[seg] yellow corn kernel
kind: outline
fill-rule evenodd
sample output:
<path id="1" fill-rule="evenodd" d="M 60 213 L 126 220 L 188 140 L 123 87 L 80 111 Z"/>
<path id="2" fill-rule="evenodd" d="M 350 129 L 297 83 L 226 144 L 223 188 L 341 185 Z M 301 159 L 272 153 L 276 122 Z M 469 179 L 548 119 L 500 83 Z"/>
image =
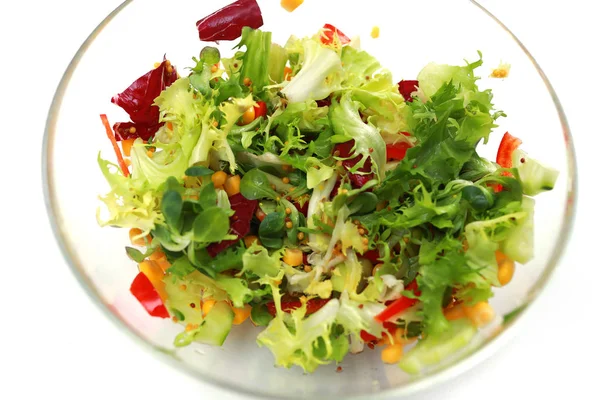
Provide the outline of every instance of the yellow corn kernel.
<path id="1" fill-rule="evenodd" d="M 234 313 L 234 317 L 233 322 L 234 325 L 238 325 L 242 324 L 245 320 L 249 318 L 252 309 L 250 305 L 246 305 L 242 308 L 232 308 Z"/>
<path id="2" fill-rule="evenodd" d="M 304 2 L 304 0 L 281 0 L 281 5 L 286 11 L 291 12 L 292 12 Z"/>
<path id="3" fill-rule="evenodd" d="M 293 249 L 287 248 L 289 249 L 286 249 L 283 257 L 283 261 L 287 264 L 293 267 L 301 265 L 303 261 L 303 255 L 301 250 L 297 249 Z"/>
<path id="4" fill-rule="evenodd" d="M 498 251 L 496 253 L 496 258 L 498 266 L 498 277 L 499 283 L 503 286 L 507 284 L 512 280 L 515 270 L 515 262 L 502 253 Z"/>
<path id="5" fill-rule="evenodd" d="M 485 326 L 493 320 L 495 316 L 495 312 L 491 306 L 486 302 L 480 302 L 472 306 L 463 306 L 466 315 L 474 326 L 480 327 Z"/>
<path id="6" fill-rule="evenodd" d="M 212 299 L 207 299 L 209 300 L 204 300 L 202 304 L 202 313 L 204 317 L 209 313 L 214 306 L 216 302 L 216 301 Z"/>
<path id="7" fill-rule="evenodd" d="M 444 314 L 446 318 L 450 321 L 465 318 L 467 317 L 465 310 L 461 305 L 457 305 L 449 308 L 445 310 Z"/>
<path id="8" fill-rule="evenodd" d="M 224 186 L 224 190 L 227 192 L 228 196 L 232 196 L 237 194 L 240 193 L 240 187 L 241 179 L 239 175 L 235 175 L 233 176 L 228 178 L 225 183 Z"/>
<path id="9" fill-rule="evenodd" d="M 123 151 L 123 154 L 128 157 L 131 155 L 131 149 L 135 139 L 131 138 L 131 139 L 122 140 L 121 142 L 121 146 Z"/>
<path id="10" fill-rule="evenodd" d="M 258 242 L 259 246 L 260 244 L 260 243 L 257 236 L 253 235 L 250 235 L 243 238 L 246 247 L 249 248 L 253 243 Z"/>
<path id="11" fill-rule="evenodd" d="M 216 188 L 222 188 L 223 186 L 227 180 L 227 174 L 223 171 L 217 171 L 211 176 L 211 180 Z"/>
<path id="12" fill-rule="evenodd" d="M 145 246 L 147 245 L 146 240 L 148 240 L 148 243 L 151 243 L 151 238 L 149 235 L 144 237 L 139 237 L 142 233 L 141 229 L 136 228 L 132 228 L 129 232 L 129 237 L 132 245 L 137 246 Z"/>
<path id="13" fill-rule="evenodd" d="M 380 28 L 378 26 L 374 26 L 372 29 L 371 33 L 371 37 L 375 39 L 379 37 L 380 33 Z"/>
<path id="14" fill-rule="evenodd" d="M 241 124 L 243 125 L 247 125 L 254 121 L 256 116 L 254 107 L 250 107 L 249 109 L 245 111 L 241 118 Z"/>
<path id="15" fill-rule="evenodd" d="M 403 346 L 400 344 L 392 344 L 394 345 L 389 345 L 384 349 L 383 349 L 381 354 L 381 358 L 384 363 L 390 364 L 394 364 L 399 362 L 402 357 L 403 353 Z"/>

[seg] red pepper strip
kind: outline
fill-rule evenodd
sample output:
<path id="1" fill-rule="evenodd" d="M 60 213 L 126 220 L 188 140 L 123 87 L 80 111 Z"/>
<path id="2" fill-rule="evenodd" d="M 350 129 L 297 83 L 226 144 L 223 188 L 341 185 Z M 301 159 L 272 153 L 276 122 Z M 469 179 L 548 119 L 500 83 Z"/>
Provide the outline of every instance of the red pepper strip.
<path id="1" fill-rule="evenodd" d="M 321 40 L 323 44 L 328 45 L 333 44 L 334 40 L 336 33 L 341 44 L 344 45 L 351 41 L 344 33 L 339 30 L 334 26 L 330 24 L 325 24 L 322 29 L 323 32 L 321 36 Z"/>
<path id="2" fill-rule="evenodd" d="M 267 113 L 267 107 L 266 103 L 262 101 L 258 101 L 257 104 L 258 105 L 254 107 L 255 113 L 255 118 L 264 117 L 266 117 Z"/>
<path id="3" fill-rule="evenodd" d="M 360 335 L 361 339 L 365 342 L 367 343 L 377 341 L 378 339 L 376 336 L 372 335 L 364 330 L 361 330 Z"/>
<path id="4" fill-rule="evenodd" d="M 512 153 L 523 143 L 520 139 L 513 136 L 506 132 L 503 137 L 499 146 L 496 159 L 497 164 L 504 168 L 512 168 Z M 503 189 L 502 185 L 494 185 L 494 190 L 496 193 L 502 191 Z M 502 174 L 505 176 L 511 176 L 511 173 L 505 172 Z"/>
<path id="5" fill-rule="evenodd" d="M 394 160 L 400 161 L 405 158 L 406 153 L 409 148 L 414 147 L 410 143 L 406 142 L 400 142 L 393 144 L 386 144 L 386 149 L 387 161 Z M 405 136 L 409 137 L 411 135 L 407 132 L 400 132 Z"/>
<path id="6" fill-rule="evenodd" d="M 331 299 L 322 299 L 311 299 L 307 301 L 307 307 L 306 316 L 314 313 L 323 307 Z M 302 305 L 301 301 L 297 300 L 298 301 L 282 301 L 281 306 L 283 311 L 288 313 L 292 311 L 301 307 Z M 274 302 L 265 303 L 268 311 L 272 316 L 276 316 L 276 307 Z"/>
<path id="7" fill-rule="evenodd" d="M 139 301 L 144 308 L 151 316 L 163 318 L 169 318 L 170 316 L 161 298 L 149 279 L 142 271 L 135 278 L 131 284 L 130 291 L 135 298 Z"/>
<path id="8" fill-rule="evenodd" d="M 379 322 L 384 322 L 394 317 L 417 303 L 419 299 L 414 299 L 402 296 L 393 302 L 385 309 L 379 314 L 375 316 L 375 320 Z M 420 293 L 417 289 L 417 284 L 415 279 L 406 288 L 406 290 L 411 290 L 416 296 L 420 295 Z"/>
<path id="9" fill-rule="evenodd" d="M 403 80 L 398 83 L 398 85 L 400 94 L 404 97 L 405 101 L 409 102 L 413 102 L 412 93 L 416 91 L 416 87 L 420 86 L 418 80 Z"/>
<path id="10" fill-rule="evenodd" d="M 235 40 L 241 36 L 243 27 L 247 26 L 253 29 L 259 29 L 263 24 L 263 20 L 260 8 L 255 0 L 238 0 L 197 21 L 196 26 L 198 30 L 200 40 L 204 41 Z"/>
<path id="11" fill-rule="evenodd" d="M 120 149 L 117 143 L 116 139 L 106 115 L 101 113 L 100 117 L 105 128 L 106 133 L 112 144 L 114 150 L 116 154 L 119 165 L 122 171 L 124 176 L 126 177 L 130 176 L 128 168 L 124 160 Z"/>
<path id="12" fill-rule="evenodd" d="M 512 155 L 515 150 L 522 144 L 522 141 L 506 132 L 503 137 L 498 149 L 496 161 L 501 167 L 506 168 L 512 168 Z"/>
<path id="13" fill-rule="evenodd" d="M 371 334 L 364 330 L 361 330 L 360 335 L 361 339 L 365 342 L 367 343 L 377 341 L 378 339 L 377 337 Z M 395 335 L 394 334 L 398 328 L 397 327 L 394 323 L 388 322 L 383 322 L 383 326 L 391 335 Z"/>

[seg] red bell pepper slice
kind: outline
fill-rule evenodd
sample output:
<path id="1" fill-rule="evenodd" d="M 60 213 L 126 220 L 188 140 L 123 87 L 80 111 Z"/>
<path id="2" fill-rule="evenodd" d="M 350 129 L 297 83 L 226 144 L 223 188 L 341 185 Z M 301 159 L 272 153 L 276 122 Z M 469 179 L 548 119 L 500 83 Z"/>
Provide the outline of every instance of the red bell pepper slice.
<path id="1" fill-rule="evenodd" d="M 130 291 L 133 295 L 141 304 L 144 308 L 151 316 L 163 318 L 169 318 L 170 316 L 161 298 L 149 279 L 142 271 L 135 278 L 131 284 Z"/>
<path id="2" fill-rule="evenodd" d="M 413 100 L 411 94 L 417 90 L 416 87 L 418 88 L 419 84 L 418 80 L 403 80 L 398 83 L 398 85 L 400 94 L 404 97 L 405 101 L 410 102 L 414 101 Z"/>
<path id="3" fill-rule="evenodd" d="M 388 161 L 394 160 L 401 161 L 406 155 L 407 150 L 412 147 L 413 147 L 411 143 L 405 142 L 400 142 L 392 144 L 386 144 L 386 155 Z M 411 135 L 407 132 L 402 132 L 403 135 L 407 137 Z"/>
<path id="4" fill-rule="evenodd" d="M 377 337 L 369 333 L 364 330 L 361 330 L 360 335 L 361 339 L 366 343 L 377 341 L 378 339 Z"/>
<path id="5" fill-rule="evenodd" d="M 330 299 L 325 299 L 315 298 L 307 301 L 307 307 L 306 316 L 314 313 L 320 309 L 328 303 Z M 294 310 L 299 308 L 303 305 L 300 300 L 295 300 L 293 301 L 282 301 L 281 303 L 282 311 L 289 313 Z M 269 313 L 273 316 L 276 316 L 276 307 L 274 302 L 270 302 L 265 304 Z"/>
<path id="6" fill-rule="evenodd" d="M 520 139 L 513 136 L 506 132 L 503 137 L 499 146 L 496 159 L 497 164 L 504 168 L 512 168 L 512 153 L 523 143 Z M 494 186 L 494 191 L 497 193 L 503 191 L 503 186 L 499 184 Z M 510 172 L 503 172 L 502 175 L 507 176 L 511 176 Z"/>
<path id="7" fill-rule="evenodd" d="M 389 304 L 379 315 L 375 316 L 375 320 L 382 323 L 396 316 L 407 309 L 415 305 L 419 300 L 403 296 Z M 413 292 L 417 297 L 420 293 L 415 279 L 414 281 L 407 285 L 406 290 L 414 291 Z"/>
<path id="8" fill-rule="evenodd" d="M 330 24 L 325 24 L 322 29 L 321 42 L 326 45 L 331 45 L 334 41 L 335 35 L 337 35 L 341 44 L 344 45 L 350 43 L 351 40 L 342 32 L 334 26 Z"/>
<path id="9" fill-rule="evenodd" d="M 366 258 L 374 264 L 374 265 L 379 263 L 380 261 L 380 254 L 378 249 L 371 249 L 373 250 L 369 250 L 362 255 L 365 259 Z"/>
<path id="10" fill-rule="evenodd" d="M 240 37 L 242 32 L 243 27 L 247 26 L 253 29 L 259 29 L 263 24 L 263 20 L 260 8 L 255 0 L 238 0 L 228 5 L 197 21 L 196 26 L 198 30 L 200 40 L 205 41 L 234 40 Z"/>
<path id="11" fill-rule="evenodd" d="M 258 101 L 257 104 L 258 105 L 254 107 L 255 114 L 255 118 L 264 117 L 266 117 L 267 113 L 267 107 L 266 103 L 262 101 Z"/>
<path id="12" fill-rule="evenodd" d="M 498 149 L 496 160 L 499 165 L 504 168 L 512 168 L 512 153 L 523 143 L 520 139 L 513 136 L 508 132 L 506 132 L 503 137 Z"/>

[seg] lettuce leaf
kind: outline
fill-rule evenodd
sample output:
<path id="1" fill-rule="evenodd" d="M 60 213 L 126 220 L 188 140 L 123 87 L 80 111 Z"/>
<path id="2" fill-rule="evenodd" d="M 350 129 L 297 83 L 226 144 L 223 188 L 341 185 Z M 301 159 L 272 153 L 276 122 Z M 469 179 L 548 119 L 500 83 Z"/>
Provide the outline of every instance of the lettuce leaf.
<path id="1" fill-rule="evenodd" d="M 305 38 L 294 44 L 295 50 L 289 43 L 286 46 L 290 55 L 295 55 L 300 57 L 300 70 L 281 91 L 291 103 L 305 102 L 311 100 L 321 100 L 327 97 L 333 92 L 341 88 L 342 73 L 342 63 L 339 55 L 334 50 L 322 46 L 320 42 L 312 38 Z M 297 49 L 301 45 L 302 50 Z"/>

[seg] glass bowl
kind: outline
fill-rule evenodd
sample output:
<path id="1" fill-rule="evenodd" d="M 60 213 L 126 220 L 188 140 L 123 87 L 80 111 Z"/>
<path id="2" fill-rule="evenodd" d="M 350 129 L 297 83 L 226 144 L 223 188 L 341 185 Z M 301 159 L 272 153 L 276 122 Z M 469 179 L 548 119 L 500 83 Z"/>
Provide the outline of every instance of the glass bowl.
<path id="1" fill-rule="evenodd" d="M 203 381 L 243 393 L 272 398 L 324 398 L 347 397 L 378 398 L 406 395 L 462 373 L 483 360 L 504 344 L 523 313 L 505 322 L 501 317 L 464 351 L 420 376 L 411 377 L 394 365 L 382 365 L 378 350 L 347 357 L 342 364 L 343 372 L 338 374 L 334 365 L 321 367 L 315 374 L 304 375 L 299 368 L 286 369 L 274 367 L 272 355 L 266 348 L 258 348 L 254 340 L 259 330 L 248 323 L 233 330 L 222 349 L 197 345 L 175 350 L 172 344 L 174 336 L 182 328 L 168 320 L 151 318 L 129 292 L 129 286 L 137 271 L 136 265 L 127 258 L 123 248 L 128 242 L 128 231 L 99 227 L 96 222 L 97 196 L 108 189 L 96 162 L 99 150 L 105 157 L 112 158 L 112 150 L 98 115 L 107 112 L 110 121 L 127 120 L 123 112 L 109 102 L 111 98 L 148 70 L 165 55 L 183 72 L 205 44 L 199 41 L 194 22 L 231 1 L 225 0 L 206 2 L 180 0 L 170 1 L 125 1 L 95 29 L 72 60 L 55 95 L 47 123 L 44 147 L 44 180 L 47 207 L 57 240 L 69 265 L 88 293 L 112 320 L 158 356 Z M 261 0 L 266 29 L 273 32 L 273 41 L 283 44 L 290 34 L 311 36 L 325 23 L 332 23 L 350 36 L 360 35 L 363 47 L 393 71 L 395 80 L 414 79 L 421 68 L 430 61 L 462 64 L 464 59 L 475 60 L 479 49 L 483 52 L 484 64 L 478 71 L 481 76 L 480 86 L 494 89 L 496 107 L 508 113 L 480 153 L 493 160 L 502 134 L 509 131 L 523 140 L 523 148 L 534 157 L 557 168 L 560 174 L 555 190 L 537 197 L 535 221 L 535 259 L 525 266 L 518 266 L 512 283 L 497 291 L 492 303 L 500 317 L 529 305 L 546 284 L 557 264 L 569 235 L 574 208 L 576 173 L 572 141 L 562 109 L 546 77 L 526 49 L 496 18 L 477 3 L 464 0 L 444 1 L 398 1 L 372 0 L 360 7 L 341 0 L 318 1 L 308 0 L 293 13 L 287 13 L 274 1 Z M 486 77 L 502 60 L 512 65 L 508 79 L 493 79 Z M 232 55 L 232 42 L 222 42 L 219 46 L 223 55 Z M 370 37 L 372 26 L 379 26 L 381 34 L 377 40 Z"/>

